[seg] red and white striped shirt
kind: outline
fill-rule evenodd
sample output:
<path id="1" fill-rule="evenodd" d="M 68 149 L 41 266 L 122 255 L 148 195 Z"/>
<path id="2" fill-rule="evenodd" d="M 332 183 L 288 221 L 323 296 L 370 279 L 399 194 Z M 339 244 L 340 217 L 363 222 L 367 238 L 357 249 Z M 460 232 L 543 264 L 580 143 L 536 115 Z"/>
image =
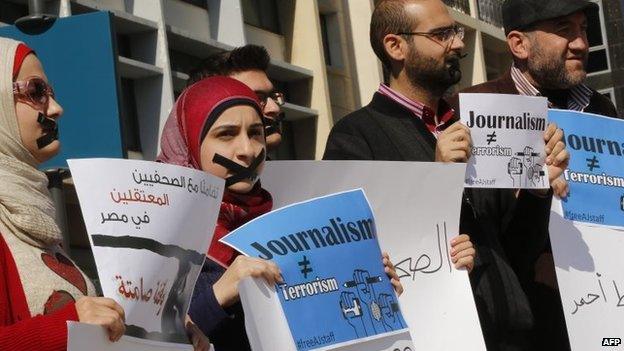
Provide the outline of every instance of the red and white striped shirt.
<path id="1" fill-rule="evenodd" d="M 589 104 L 593 91 L 587 86 L 583 84 L 580 84 L 569 89 L 569 97 L 567 101 L 567 109 L 581 112 L 585 110 Z M 519 69 L 512 65 L 511 70 L 511 75 L 516 88 L 521 95 L 534 96 L 542 96 L 539 90 L 532 85 Z M 549 101 L 549 107 L 555 107 L 553 103 Z M 564 106 L 556 106 L 561 108 Z"/>
<path id="2" fill-rule="evenodd" d="M 409 110 L 416 117 L 422 120 L 425 124 L 428 130 L 435 136 L 446 129 L 450 124 L 455 112 L 443 99 L 440 100 L 437 114 L 432 109 L 417 101 L 412 100 L 400 93 L 394 90 L 387 85 L 382 83 L 377 92 L 387 97 Z"/>

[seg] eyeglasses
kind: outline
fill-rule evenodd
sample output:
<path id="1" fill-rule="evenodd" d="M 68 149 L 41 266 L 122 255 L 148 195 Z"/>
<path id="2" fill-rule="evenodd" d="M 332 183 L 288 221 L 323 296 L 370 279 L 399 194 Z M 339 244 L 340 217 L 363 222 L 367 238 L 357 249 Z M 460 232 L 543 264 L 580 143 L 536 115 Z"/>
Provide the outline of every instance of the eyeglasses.
<path id="1" fill-rule="evenodd" d="M 13 82 L 13 94 L 19 97 L 24 98 L 33 104 L 37 109 L 43 109 L 47 106 L 50 97 L 54 98 L 55 95 L 52 87 L 42 79 L 38 77 L 34 77 L 27 80 Z"/>
<path id="2" fill-rule="evenodd" d="M 460 40 L 463 40 L 465 35 L 465 28 L 461 26 L 455 26 L 429 32 L 401 32 L 396 35 L 414 35 L 425 36 L 438 42 L 445 43 L 452 40 L 456 37 Z"/>
<path id="3" fill-rule="evenodd" d="M 273 100 L 278 106 L 283 106 L 285 102 L 285 98 L 283 93 L 279 92 L 273 92 L 268 94 L 261 92 L 256 92 L 257 96 L 260 101 L 260 106 L 263 110 L 268 103 L 269 98 Z"/>

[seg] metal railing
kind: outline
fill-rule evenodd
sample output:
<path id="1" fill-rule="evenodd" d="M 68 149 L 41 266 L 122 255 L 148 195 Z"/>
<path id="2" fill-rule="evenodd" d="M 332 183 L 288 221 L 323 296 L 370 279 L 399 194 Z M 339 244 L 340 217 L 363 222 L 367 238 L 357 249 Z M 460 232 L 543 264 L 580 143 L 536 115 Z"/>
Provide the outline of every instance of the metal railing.
<path id="1" fill-rule="evenodd" d="M 443 0 L 446 5 L 456 10 L 464 13 L 470 15 L 470 7 L 469 0 Z"/>
<path id="2" fill-rule="evenodd" d="M 478 9 L 478 13 L 479 19 L 483 21 L 493 25 L 497 27 L 503 27 L 502 9 L 503 0 L 477 0 Z"/>

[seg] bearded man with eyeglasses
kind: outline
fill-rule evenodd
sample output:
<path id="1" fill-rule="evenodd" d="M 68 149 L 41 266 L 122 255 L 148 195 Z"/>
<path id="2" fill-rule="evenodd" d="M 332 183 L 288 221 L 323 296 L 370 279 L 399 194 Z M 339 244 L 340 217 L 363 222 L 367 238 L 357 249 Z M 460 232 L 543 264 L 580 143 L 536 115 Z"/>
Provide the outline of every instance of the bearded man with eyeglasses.
<path id="1" fill-rule="evenodd" d="M 346 116 L 336 123 L 330 134 L 324 156 L 328 160 L 372 160 L 442 162 L 467 162 L 472 144 L 469 128 L 459 122 L 454 110 L 442 98 L 446 91 L 461 80 L 460 61 L 462 57 L 464 29 L 456 24 L 441 0 L 380 0 L 377 4 L 371 18 L 370 37 L 373 50 L 390 76 L 388 84 L 381 84 L 370 104 Z M 521 237 L 525 239 L 526 254 L 530 255 L 543 245 L 547 231 L 550 202 L 548 195 L 510 189 L 465 189 L 463 197 L 459 231 L 469 234 L 476 248 L 475 265 L 469 276 L 485 341 L 489 350 L 534 350 L 532 335 L 534 324 L 529 302 L 507 254 L 510 250 L 507 239 Z M 547 142 L 558 143 L 560 137 L 553 128 Z"/>

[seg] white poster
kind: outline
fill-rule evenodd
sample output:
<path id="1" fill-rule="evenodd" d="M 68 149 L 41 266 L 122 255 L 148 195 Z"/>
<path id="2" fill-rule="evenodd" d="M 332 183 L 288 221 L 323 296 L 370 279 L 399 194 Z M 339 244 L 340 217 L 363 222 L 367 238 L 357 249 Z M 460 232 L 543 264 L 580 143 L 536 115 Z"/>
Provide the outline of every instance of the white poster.
<path id="1" fill-rule="evenodd" d="M 126 319 L 126 335 L 154 341 L 173 343 L 189 343 L 183 323 L 195 283 L 202 266 L 214 229 L 220 206 L 224 184 L 223 180 L 203 172 L 183 167 L 153 162 L 113 159 L 68 160 L 92 248 L 104 296 L 114 299 L 124 308 Z"/>
<path id="2" fill-rule="evenodd" d="M 68 346 L 67 351 L 83 351 L 87 350 L 100 351 L 178 351 L 193 351 L 192 345 L 164 343 L 160 342 L 153 342 L 128 336 L 124 336 L 116 342 L 109 341 L 107 331 L 101 326 L 71 321 L 67 321 L 68 331 Z M 210 347 L 209 351 L 215 350 Z"/>
<path id="3" fill-rule="evenodd" d="M 400 297 L 401 308 L 410 330 L 415 350 L 449 350 L 455 348 L 465 350 L 486 350 L 467 273 L 454 268 L 448 253 L 450 246 L 449 241 L 458 234 L 459 220 L 465 165 L 415 162 L 355 161 L 268 161 L 262 176 L 262 185 L 273 195 L 274 209 L 316 197 L 357 188 L 363 188 L 370 202 L 376 221 L 381 250 L 389 252 L 406 292 Z M 260 329 L 253 337 L 261 338 L 266 345 L 274 346 L 275 340 L 268 340 L 272 330 L 281 323 L 281 318 L 260 316 L 254 313 L 247 318 L 256 318 Z M 394 347 L 389 343 L 388 350 L 410 350 L 410 346 Z M 399 336 L 397 342 L 401 343 L 410 339 Z M 270 305 L 280 301 L 266 302 L 270 311 Z M 288 345 L 277 345 L 291 351 Z M 253 284 L 249 284 L 250 288 L 261 289 Z M 241 294 L 244 306 L 248 303 Z"/>
<path id="4" fill-rule="evenodd" d="M 620 346 L 604 348 L 606 350 L 624 350 L 621 340 L 624 336 L 624 230 L 619 228 L 574 222 L 564 218 L 560 201 L 553 200 L 550 223 L 550 235 L 558 283 L 571 346 L 573 351 L 602 350 L 604 346 Z"/>
<path id="5" fill-rule="evenodd" d="M 468 162 L 465 180 L 466 187 L 485 188 L 506 188 L 547 189 L 549 185 L 544 149 L 545 145 L 543 135 L 548 125 L 547 98 L 500 94 L 473 94 L 461 93 L 459 97 L 461 122 L 470 128 L 473 145 L 471 157 Z"/>

